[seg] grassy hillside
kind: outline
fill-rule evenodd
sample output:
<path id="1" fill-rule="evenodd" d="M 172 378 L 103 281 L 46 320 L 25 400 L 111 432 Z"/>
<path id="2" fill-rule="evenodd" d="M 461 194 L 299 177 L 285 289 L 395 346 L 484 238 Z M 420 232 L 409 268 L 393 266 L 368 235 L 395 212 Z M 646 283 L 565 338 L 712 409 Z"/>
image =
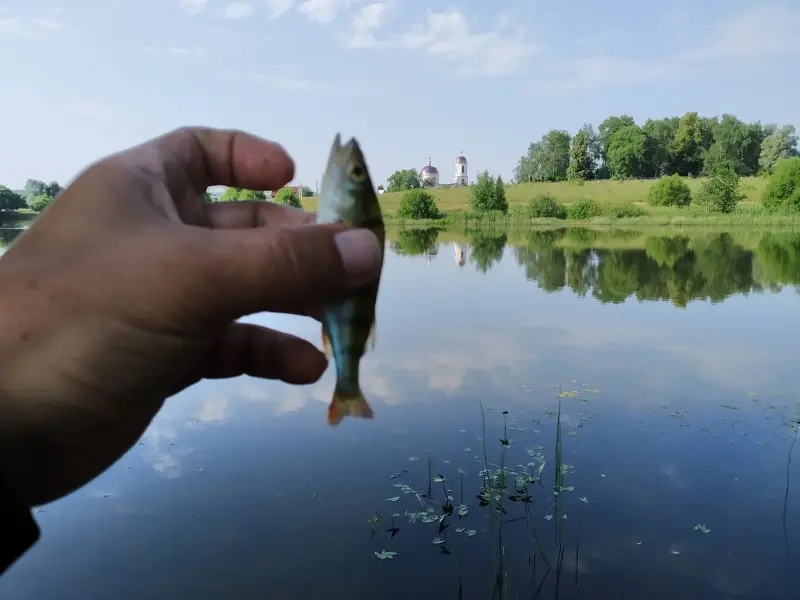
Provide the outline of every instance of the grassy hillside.
<path id="1" fill-rule="evenodd" d="M 657 180 L 638 180 L 618 181 L 605 180 L 578 183 L 568 182 L 550 183 L 552 182 L 518 184 L 506 186 L 506 193 L 510 208 L 526 203 L 541 194 L 548 194 L 566 204 L 572 203 L 583 197 L 589 197 L 603 204 L 636 203 L 645 203 L 650 186 Z M 436 198 L 439 208 L 446 213 L 468 211 L 470 196 L 468 187 L 431 189 Z M 742 205 L 760 205 L 762 192 L 767 182 L 764 178 L 750 177 L 741 179 L 742 190 L 748 195 Z M 402 192 L 383 194 L 380 198 L 381 206 L 387 216 L 395 216 L 403 195 Z M 685 179 L 695 195 L 705 178 L 687 179 Z M 316 208 L 317 198 L 303 198 L 304 209 L 312 210 Z"/>

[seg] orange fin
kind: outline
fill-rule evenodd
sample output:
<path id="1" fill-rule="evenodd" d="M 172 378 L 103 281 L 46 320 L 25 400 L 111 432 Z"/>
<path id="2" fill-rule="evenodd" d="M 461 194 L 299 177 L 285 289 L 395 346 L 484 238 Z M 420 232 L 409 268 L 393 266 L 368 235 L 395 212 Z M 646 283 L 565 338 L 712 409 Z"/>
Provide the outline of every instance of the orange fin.
<path id="1" fill-rule="evenodd" d="M 328 424 L 332 426 L 338 425 L 346 417 L 356 417 L 370 419 L 374 417 L 374 414 L 360 390 L 353 392 L 344 393 L 337 384 L 331 403 L 328 409 Z"/>
<path id="2" fill-rule="evenodd" d="M 331 343 L 326 330 L 323 325 L 321 337 L 323 349 L 325 355 L 328 360 L 330 360 L 332 356 L 332 348 Z"/>

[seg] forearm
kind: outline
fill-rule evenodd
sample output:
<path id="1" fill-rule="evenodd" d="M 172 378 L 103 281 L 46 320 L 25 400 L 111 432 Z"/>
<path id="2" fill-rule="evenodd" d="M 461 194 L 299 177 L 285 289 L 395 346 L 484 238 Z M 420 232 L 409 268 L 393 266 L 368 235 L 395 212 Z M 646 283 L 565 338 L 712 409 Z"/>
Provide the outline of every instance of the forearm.
<path id="1" fill-rule="evenodd" d="M 6 478 L 4 474 L 0 473 L 0 533 L 0 574 L 4 573 L 19 558 L 39 539 L 40 531 L 32 516 L 30 508 L 19 499 Z"/>

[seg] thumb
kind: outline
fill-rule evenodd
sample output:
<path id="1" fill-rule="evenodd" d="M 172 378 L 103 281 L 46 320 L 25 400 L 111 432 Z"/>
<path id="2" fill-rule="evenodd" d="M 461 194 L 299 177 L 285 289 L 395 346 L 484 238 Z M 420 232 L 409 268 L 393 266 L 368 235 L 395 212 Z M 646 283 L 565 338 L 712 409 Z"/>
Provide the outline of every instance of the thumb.
<path id="1" fill-rule="evenodd" d="M 212 230 L 199 256 L 192 260 L 199 269 L 192 271 L 205 280 L 188 282 L 191 289 L 205 288 L 211 291 L 196 298 L 198 312 L 208 320 L 226 323 L 245 315 L 263 311 L 293 313 L 299 313 L 309 306 L 325 304 L 377 278 L 382 268 L 383 252 L 376 237 L 371 231 L 363 229 L 346 229 L 344 225 L 310 225 L 298 227 L 265 227 L 252 229 Z"/>

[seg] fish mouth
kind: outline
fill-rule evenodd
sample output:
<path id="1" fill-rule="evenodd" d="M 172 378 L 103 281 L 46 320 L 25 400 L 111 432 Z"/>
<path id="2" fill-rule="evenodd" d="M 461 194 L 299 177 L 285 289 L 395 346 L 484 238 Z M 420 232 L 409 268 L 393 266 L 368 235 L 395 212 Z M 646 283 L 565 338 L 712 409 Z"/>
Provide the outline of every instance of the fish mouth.
<path id="1" fill-rule="evenodd" d="M 357 148 L 359 145 L 355 137 L 350 137 L 346 143 L 342 144 L 342 136 L 340 132 L 337 132 L 334 139 L 333 144 L 333 148 L 338 151 L 344 150 L 352 147 Z"/>

